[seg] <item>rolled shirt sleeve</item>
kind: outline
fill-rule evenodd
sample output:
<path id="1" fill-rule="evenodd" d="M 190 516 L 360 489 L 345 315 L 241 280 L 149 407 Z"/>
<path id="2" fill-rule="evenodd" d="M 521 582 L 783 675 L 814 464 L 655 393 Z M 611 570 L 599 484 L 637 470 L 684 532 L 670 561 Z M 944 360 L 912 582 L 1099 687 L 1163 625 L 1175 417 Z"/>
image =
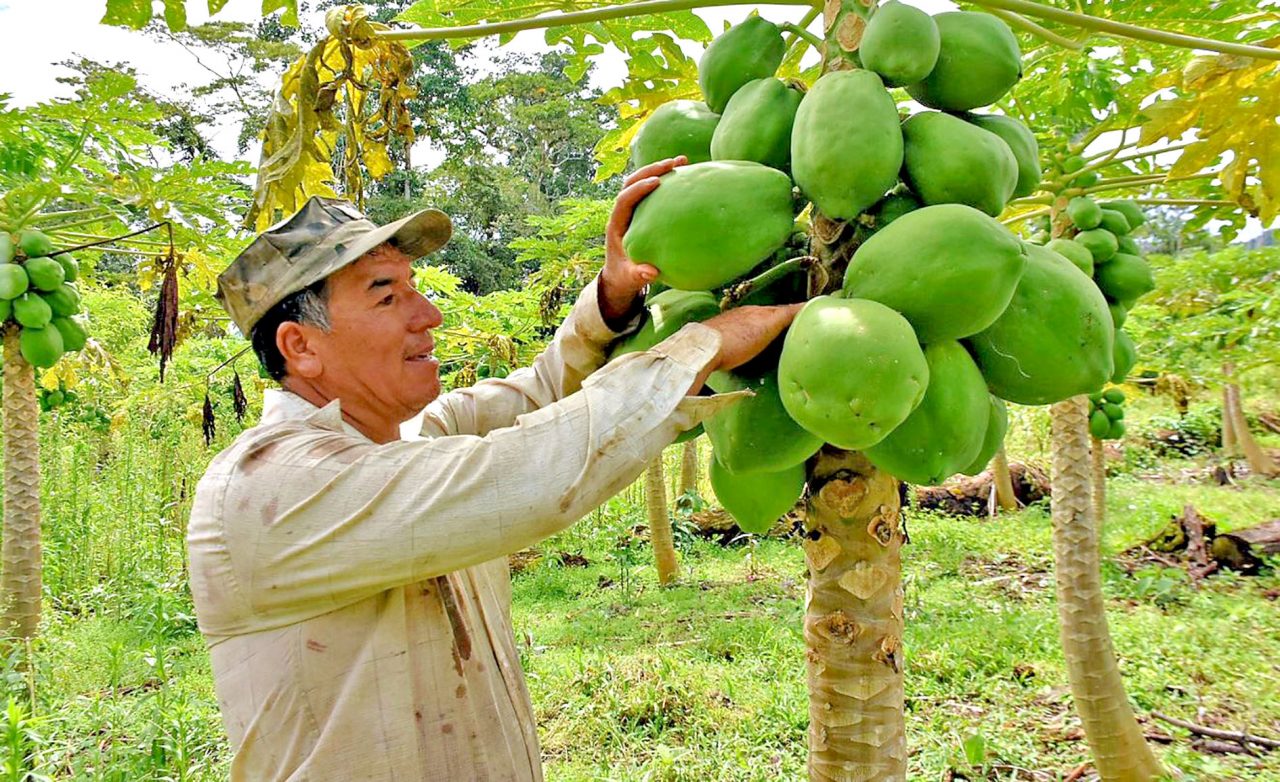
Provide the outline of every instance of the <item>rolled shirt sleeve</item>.
<path id="1" fill-rule="evenodd" d="M 554 370 L 554 355 L 533 375 L 492 391 L 516 416 L 513 425 L 499 428 L 469 405 L 493 400 L 485 395 L 447 406 L 444 415 L 461 415 L 485 434 L 438 437 L 377 445 L 335 427 L 284 428 L 278 436 L 246 447 L 222 470 L 221 507 L 208 512 L 240 527 L 221 542 L 230 550 L 230 574 L 249 606 L 229 613 L 251 618 L 249 627 L 201 626 L 206 633 L 227 634 L 293 623 L 371 596 L 388 589 L 462 569 L 520 550 L 570 525 L 630 483 L 675 438 L 743 394 L 689 397 L 687 391 L 719 351 L 720 336 L 715 330 L 695 322 L 648 352 L 628 354 L 579 382 L 593 348 L 564 338 L 563 371 Z M 568 394 L 531 412 L 515 412 L 555 394 Z M 261 507 L 262 513 L 233 516 L 233 508 Z M 218 611 L 207 611 L 201 623 L 216 626 Z M 203 543 L 198 526 L 193 524 L 192 546 Z M 271 468 L 248 468 L 255 458 Z M 334 403 L 316 414 L 337 412 Z M 216 491 L 202 486 L 206 498 Z"/>

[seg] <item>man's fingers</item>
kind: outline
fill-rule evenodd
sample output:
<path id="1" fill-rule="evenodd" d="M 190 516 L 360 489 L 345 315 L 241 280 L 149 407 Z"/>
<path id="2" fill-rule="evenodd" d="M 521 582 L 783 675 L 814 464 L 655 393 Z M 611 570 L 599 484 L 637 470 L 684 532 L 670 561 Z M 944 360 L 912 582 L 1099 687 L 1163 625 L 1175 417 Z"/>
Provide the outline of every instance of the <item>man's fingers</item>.
<path id="1" fill-rule="evenodd" d="M 624 181 L 624 188 L 642 179 L 660 176 L 670 171 L 676 167 L 688 163 L 687 156 L 680 155 L 676 157 L 654 162 L 639 169 L 628 176 Z"/>
<path id="2" fill-rule="evenodd" d="M 636 205 L 646 196 L 659 186 L 659 180 L 655 177 L 640 180 L 624 188 L 615 201 L 614 207 L 606 232 L 607 241 L 610 249 L 620 249 L 622 236 L 630 225 L 632 214 Z"/>
<path id="3" fill-rule="evenodd" d="M 655 267 L 649 264 L 634 264 L 634 272 L 643 283 L 647 284 L 656 279 L 659 274 L 659 270 Z"/>

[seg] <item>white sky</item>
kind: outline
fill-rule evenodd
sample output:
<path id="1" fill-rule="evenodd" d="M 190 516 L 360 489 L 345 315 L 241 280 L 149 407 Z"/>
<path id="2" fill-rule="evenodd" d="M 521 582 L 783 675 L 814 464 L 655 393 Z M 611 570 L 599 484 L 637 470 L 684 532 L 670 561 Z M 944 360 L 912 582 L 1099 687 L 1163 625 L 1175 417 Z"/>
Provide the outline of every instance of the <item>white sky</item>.
<path id="1" fill-rule="evenodd" d="M 55 63 L 84 57 L 108 64 L 122 63 L 134 67 L 143 86 L 161 95 L 206 82 L 210 76 L 183 47 L 129 30 L 98 24 L 105 9 L 105 0 L 0 0 L 0 33 L 5 41 L 0 47 L 0 93 L 9 93 L 15 105 L 27 105 L 54 97 L 69 97 L 73 90 L 55 80 L 70 73 Z M 715 32 L 723 28 L 725 21 L 738 22 L 753 8 L 759 8 L 762 15 L 774 21 L 798 21 L 805 11 L 802 6 L 744 5 L 696 11 Z M 597 60 L 592 84 L 604 89 L 620 84 L 626 71 L 622 55 L 613 49 Z M 230 0 L 216 19 L 252 21 L 260 17 L 261 0 Z M 224 158 L 234 159 L 238 127 L 230 122 L 209 132 L 211 142 Z M 531 52 L 546 50 L 542 30 L 521 32 L 505 49 Z M 956 5 L 948 0 L 910 0 L 931 14 L 954 9 Z M 206 21 L 205 2 L 188 2 L 189 23 L 195 25 Z M 1240 237 L 1247 238 L 1261 232 L 1261 226 L 1252 219 Z M 433 157 L 428 149 L 414 158 L 430 162 Z M 246 157 L 252 164 L 257 162 L 257 150 L 250 150 Z M 322 15 L 315 14 L 314 26 L 321 26 Z M 264 78 L 273 82 L 279 74 L 267 74 Z M 159 13 L 161 2 L 154 3 Z"/>

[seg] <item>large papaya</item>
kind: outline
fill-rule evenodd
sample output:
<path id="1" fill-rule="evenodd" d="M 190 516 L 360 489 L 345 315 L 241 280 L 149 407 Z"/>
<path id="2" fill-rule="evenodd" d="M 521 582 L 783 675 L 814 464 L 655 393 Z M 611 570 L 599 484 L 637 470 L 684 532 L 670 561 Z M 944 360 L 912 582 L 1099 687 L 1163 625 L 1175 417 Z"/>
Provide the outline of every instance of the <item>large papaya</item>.
<path id="1" fill-rule="evenodd" d="M 1110 379 L 1112 383 L 1119 384 L 1126 382 L 1128 373 L 1136 363 L 1137 358 L 1136 347 L 1129 335 L 1121 329 L 1116 329 L 1114 338 L 1113 371 Z"/>
<path id="2" fill-rule="evenodd" d="M 792 131 L 791 166 L 795 182 L 820 211 L 832 218 L 851 221 L 877 201 L 896 184 L 903 159 L 903 138 L 896 106 L 877 74 L 864 70 L 830 72 L 820 77 L 801 102 Z"/>
<path id="3" fill-rule="evenodd" d="M 992 392 L 1006 401 L 1029 405 L 1048 404 L 1099 388 L 1111 374 L 1114 331 L 1106 301 L 1094 283 L 1068 260 L 1046 248 L 1028 244 L 1026 268 L 1007 309 L 990 327 L 966 340 Z"/>
<path id="4" fill-rule="evenodd" d="M 73 352 L 81 350 L 87 342 L 87 332 L 81 323 L 71 318 L 56 317 L 51 320 L 51 325 L 61 334 L 64 350 L 68 352 Z"/>
<path id="5" fill-rule="evenodd" d="M 1024 244 L 995 220 L 970 207 L 955 204 L 925 207 L 902 216 L 870 237 L 856 251 L 846 271 L 842 288 L 846 297 L 874 300 L 900 312 L 912 326 L 919 340 L 926 343 L 967 337 L 991 326 L 1010 303 L 1026 262 Z"/>
<path id="6" fill-rule="evenodd" d="M 940 38 L 938 28 L 932 17 L 919 9 L 894 0 L 890 0 L 879 7 L 865 28 L 858 50 L 863 67 L 880 75 L 887 86 L 901 87 L 923 80 L 933 69 L 939 56 Z"/>
<path id="7" fill-rule="evenodd" d="M 820 296 L 809 301 L 796 317 L 786 335 L 778 369 L 779 391 L 785 409 L 795 421 L 822 440 L 849 450 L 861 450 L 878 442 L 903 421 L 919 403 L 928 384 L 928 366 L 910 324 L 899 313 L 874 301 Z"/>
<path id="8" fill-rule="evenodd" d="M 17 244 L 27 258 L 33 258 L 47 256 L 53 253 L 55 249 L 52 240 L 41 231 L 34 229 L 24 229 L 17 234 Z"/>
<path id="9" fill-rule="evenodd" d="M 1000 137 L 1009 147 L 1017 163 L 1017 183 L 1012 193 L 1013 197 L 1022 197 L 1035 192 L 1039 185 L 1042 175 L 1038 143 L 1033 133 L 1022 123 L 1014 118 L 1002 115 L 973 114 L 967 117 L 970 122 Z"/>
<path id="10" fill-rule="evenodd" d="M 951 111 L 965 111 L 993 103 L 1005 94 L 1022 77 L 1021 55 L 1016 38 L 1004 21 L 985 13 L 958 11 L 939 14 L 934 17 L 940 36 L 940 49 L 936 67 L 921 81 L 907 87 L 908 93 L 920 103 L 932 108 Z"/>
<path id="11" fill-rule="evenodd" d="M 698 65 L 699 83 L 708 106 L 716 113 L 722 113 L 735 92 L 749 81 L 773 76 L 785 55 L 786 46 L 779 26 L 757 16 L 753 16 L 727 30 L 712 41 L 703 54 Z"/>
<path id="12" fill-rule="evenodd" d="M 734 473 L 775 472 L 804 462 L 822 446 L 822 440 L 805 430 L 788 415 L 779 395 L 777 375 L 771 372 L 757 379 L 743 377 L 735 373 L 718 372 L 709 377 L 708 384 L 718 394 L 750 389 L 755 395 L 738 402 L 703 422 L 720 464 Z"/>
<path id="13" fill-rule="evenodd" d="M 711 485 L 720 504 L 735 520 L 743 531 L 755 534 L 767 532 L 778 519 L 792 508 L 803 493 L 806 477 L 803 463 L 775 472 L 759 472 L 744 474 L 730 472 L 714 457 L 708 469 Z"/>
<path id="14" fill-rule="evenodd" d="M 11 263 L 0 263 L 0 299 L 12 300 L 17 298 L 26 292 L 30 285 L 29 277 L 21 264 Z"/>
<path id="15" fill-rule="evenodd" d="M 904 147 L 903 178 L 924 203 L 930 205 L 957 203 L 975 207 L 994 217 L 1002 212 L 1018 183 L 1018 163 L 1008 144 L 995 134 L 952 115 L 939 112 L 922 112 L 911 117 L 902 124 Z"/>
<path id="16" fill-rule="evenodd" d="M 804 95 L 775 78 L 769 77 L 750 82 L 742 86 L 730 100 L 712 138 L 710 149 L 712 160 L 741 160 L 752 161 L 784 171 L 789 168 L 792 128 L 795 114 Z"/>
<path id="17" fill-rule="evenodd" d="M 907 482 L 922 485 L 935 485 L 969 466 L 979 454 L 987 431 L 990 414 L 990 396 L 981 373 L 965 349 L 957 341 L 942 341 L 926 345 L 924 351 L 929 373 L 929 382 L 922 401 L 905 420 L 878 443 L 866 449 L 864 453 L 873 464 Z"/>
<path id="18" fill-rule="evenodd" d="M 30 258 L 24 265 L 32 286 L 41 291 L 52 291 L 65 281 L 65 271 L 62 265 L 54 259 L 49 257 Z"/>
<path id="19" fill-rule="evenodd" d="M 711 112 L 704 102 L 688 100 L 674 100 L 660 105 L 638 130 L 631 143 L 631 164 L 636 169 L 657 161 L 684 155 L 691 164 L 711 160 L 710 146 L 713 134 L 720 120 L 721 115 Z"/>
<path id="20" fill-rule="evenodd" d="M 961 472 L 966 475 L 977 475 L 983 471 L 1003 444 L 1008 427 L 1008 415 L 1006 403 L 998 397 L 989 394 L 990 414 L 982 445 L 977 457 Z"/>
<path id="21" fill-rule="evenodd" d="M 43 300 L 37 293 L 29 291 L 13 300 L 13 314 L 14 320 L 24 327 L 39 329 L 45 327 L 53 317 L 53 313 L 48 303 Z"/>
<path id="22" fill-rule="evenodd" d="M 652 264 L 660 270 L 659 281 L 681 290 L 709 290 L 735 279 L 765 260 L 789 239 L 794 222 L 791 180 L 784 173 L 757 163 L 736 161 L 714 161 L 678 167 L 661 177 L 661 185 L 637 206 L 623 246 L 633 261 Z"/>
<path id="23" fill-rule="evenodd" d="M 33 366 L 41 368 L 50 368 L 59 360 L 64 351 L 62 335 L 58 329 L 50 327 L 42 328 L 24 327 L 20 329 L 19 342 L 20 351 L 24 359 Z"/>
<path id="24" fill-rule="evenodd" d="M 648 350 L 675 333 L 687 323 L 705 320 L 720 313 L 719 303 L 714 295 L 704 291 L 687 291 L 675 289 L 667 289 L 652 297 L 646 304 L 646 316 L 639 330 L 616 343 L 610 353 L 610 358 L 633 352 Z"/>
<path id="25" fill-rule="evenodd" d="M 1098 286 L 1109 300 L 1123 303 L 1127 308 L 1139 298 L 1155 288 L 1151 267 L 1142 257 L 1117 252 L 1106 262 L 1098 265 L 1095 269 L 1094 278 Z"/>

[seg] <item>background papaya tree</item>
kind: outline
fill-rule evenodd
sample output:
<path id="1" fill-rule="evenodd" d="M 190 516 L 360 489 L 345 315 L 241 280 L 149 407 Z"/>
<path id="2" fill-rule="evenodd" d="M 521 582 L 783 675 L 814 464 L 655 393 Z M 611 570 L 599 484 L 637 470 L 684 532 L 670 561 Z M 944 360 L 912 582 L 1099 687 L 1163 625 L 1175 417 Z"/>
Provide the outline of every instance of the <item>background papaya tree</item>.
<path id="1" fill-rule="evenodd" d="M 227 214 L 242 206 L 249 192 L 235 178 L 249 173 L 245 166 L 198 159 L 181 161 L 152 128 L 166 117 L 162 106 L 138 92 L 132 74 L 82 63 L 75 80 L 77 96 L 24 109 L 9 108 L 0 96 L 0 143 L 5 162 L 0 168 L 0 233 L 36 229 L 48 236 L 58 250 L 97 242 L 101 245 L 80 255 L 87 283 L 91 286 L 96 264 L 128 265 L 146 281 L 187 272 L 193 264 L 182 254 L 190 248 L 207 247 L 229 237 L 223 228 Z M 36 634 L 40 620 L 41 586 L 39 423 L 35 371 L 17 349 L 16 326 L 5 326 L 4 436 L 5 450 L 4 576 L 0 583 L 1 624 L 5 635 L 27 640 Z M 111 369 L 111 359 L 91 340 L 78 358 L 70 354 L 44 373 L 44 387 L 72 386 L 82 373 Z M 167 232 L 114 239 L 162 223 L 172 229 L 173 245 Z"/>

